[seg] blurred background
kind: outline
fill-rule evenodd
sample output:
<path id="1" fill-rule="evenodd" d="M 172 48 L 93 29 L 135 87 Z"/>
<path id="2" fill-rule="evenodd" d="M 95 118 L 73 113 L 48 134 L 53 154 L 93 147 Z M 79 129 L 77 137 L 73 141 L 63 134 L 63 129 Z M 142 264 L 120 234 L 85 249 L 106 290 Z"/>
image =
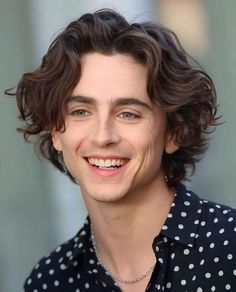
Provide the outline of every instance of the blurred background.
<path id="1" fill-rule="evenodd" d="M 82 225 L 86 213 L 80 196 L 79 189 L 45 162 L 40 162 L 34 153 L 32 144 L 25 145 L 22 136 L 14 130 L 19 126 L 18 115 L 14 98 L 4 96 L 4 89 L 14 86 L 24 72 L 29 71 L 39 64 L 43 55 L 57 32 L 74 19 L 86 12 L 90 12 L 103 7 L 115 8 L 126 16 L 130 21 L 157 20 L 173 29 L 178 35 L 187 51 L 195 57 L 212 77 L 215 82 L 218 93 L 219 109 L 225 123 L 218 128 L 214 134 L 208 153 L 199 165 L 197 171 L 190 184 L 191 188 L 206 198 L 236 207 L 236 195 L 234 181 L 236 177 L 236 133 L 235 129 L 236 119 L 235 111 L 236 105 L 236 39 L 235 34 L 236 20 L 235 16 L 236 6 L 236 1 L 232 0 L 223 1 L 219 0 L 129 0 L 122 1 L 64 0 L 0 0 L 0 90 L 1 94 L 0 103 L 0 127 L 1 131 L 0 144 L 0 292 L 11 292 L 22 291 L 23 282 L 38 259 L 49 252 L 59 244 L 73 236 Z"/>

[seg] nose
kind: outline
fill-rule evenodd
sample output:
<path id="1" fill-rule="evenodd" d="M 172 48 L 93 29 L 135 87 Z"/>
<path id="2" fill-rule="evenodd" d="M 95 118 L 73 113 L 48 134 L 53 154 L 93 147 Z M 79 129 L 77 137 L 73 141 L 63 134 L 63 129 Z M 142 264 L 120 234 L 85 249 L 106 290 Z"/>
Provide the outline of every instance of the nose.
<path id="1" fill-rule="evenodd" d="M 95 145 L 96 146 L 102 147 L 106 147 L 106 146 L 119 143 L 120 139 L 120 135 L 118 133 L 117 129 L 116 129 L 114 121 L 108 118 L 105 118 L 97 120 L 93 130 L 91 133 L 90 138 L 91 143 Z"/>

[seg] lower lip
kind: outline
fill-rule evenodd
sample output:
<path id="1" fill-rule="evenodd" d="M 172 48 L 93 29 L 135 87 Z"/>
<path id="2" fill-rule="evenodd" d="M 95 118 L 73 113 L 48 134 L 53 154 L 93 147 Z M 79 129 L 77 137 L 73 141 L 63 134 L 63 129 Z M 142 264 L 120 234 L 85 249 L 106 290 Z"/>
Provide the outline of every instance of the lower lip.
<path id="1" fill-rule="evenodd" d="M 88 165 L 90 170 L 94 173 L 99 176 L 106 177 L 113 177 L 122 173 L 125 169 L 128 163 L 127 161 L 123 166 L 122 166 L 118 168 L 112 168 L 108 169 L 104 168 L 99 168 L 90 164 L 87 162 Z"/>

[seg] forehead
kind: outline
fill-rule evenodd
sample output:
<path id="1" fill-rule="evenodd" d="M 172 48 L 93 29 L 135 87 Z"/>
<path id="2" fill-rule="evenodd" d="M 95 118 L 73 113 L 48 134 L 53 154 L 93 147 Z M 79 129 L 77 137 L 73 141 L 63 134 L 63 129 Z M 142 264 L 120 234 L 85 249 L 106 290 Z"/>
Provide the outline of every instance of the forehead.
<path id="1" fill-rule="evenodd" d="M 84 73 L 90 70 L 96 69 L 100 71 L 108 66 L 109 70 L 115 73 L 120 73 L 120 70 L 123 70 L 123 72 L 128 71 L 137 70 L 137 68 L 140 74 L 142 70 L 145 75 L 147 71 L 147 70 L 145 66 L 140 63 L 138 63 L 131 55 L 125 54 L 117 53 L 110 55 L 106 55 L 101 53 L 95 52 L 91 52 L 93 53 L 88 53 L 82 56 L 81 60 L 81 64 L 82 72 Z"/>
<path id="2" fill-rule="evenodd" d="M 73 92 L 73 95 L 79 95 L 90 96 L 97 99 L 112 99 L 124 97 L 133 97 L 150 102 L 147 92 L 147 68 L 143 65 L 139 63 L 130 56 L 122 54 L 109 55 L 105 55 L 98 53 L 90 53 L 85 55 L 81 59 L 81 77 Z"/>

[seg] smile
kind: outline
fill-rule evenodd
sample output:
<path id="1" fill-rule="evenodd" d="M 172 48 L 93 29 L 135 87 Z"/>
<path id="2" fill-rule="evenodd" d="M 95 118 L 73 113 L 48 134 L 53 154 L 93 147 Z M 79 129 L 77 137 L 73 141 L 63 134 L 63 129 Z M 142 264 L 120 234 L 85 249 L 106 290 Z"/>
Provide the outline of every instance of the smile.
<path id="1" fill-rule="evenodd" d="M 87 158 L 89 164 L 90 164 L 99 168 L 106 169 L 111 169 L 118 168 L 122 166 L 126 163 L 127 160 L 125 159 L 110 159 L 92 158 Z"/>

